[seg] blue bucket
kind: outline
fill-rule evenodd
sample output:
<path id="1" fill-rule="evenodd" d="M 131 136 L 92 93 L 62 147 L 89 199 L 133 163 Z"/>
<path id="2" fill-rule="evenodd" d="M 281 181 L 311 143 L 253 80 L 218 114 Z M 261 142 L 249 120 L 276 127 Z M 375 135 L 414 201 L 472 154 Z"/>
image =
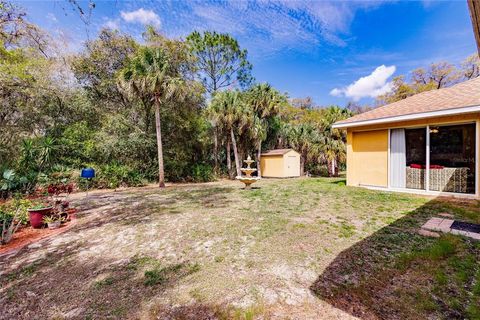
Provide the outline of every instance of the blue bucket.
<path id="1" fill-rule="evenodd" d="M 95 170 L 92 168 L 85 168 L 83 169 L 82 169 L 80 177 L 85 178 L 90 179 L 95 177 Z"/>

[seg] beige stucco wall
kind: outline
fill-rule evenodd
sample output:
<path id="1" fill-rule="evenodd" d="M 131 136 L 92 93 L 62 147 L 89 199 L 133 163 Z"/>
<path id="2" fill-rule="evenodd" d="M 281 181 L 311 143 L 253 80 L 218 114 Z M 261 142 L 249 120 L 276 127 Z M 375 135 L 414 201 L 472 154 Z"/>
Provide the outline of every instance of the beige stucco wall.
<path id="1" fill-rule="evenodd" d="M 277 177 L 281 178 L 288 177 L 296 177 L 300 176 L 300 154 L 292 150 L 283 155 L 263 155 L 260 160 L 261 171 L 262 177 Z"/>
<path id="2" fill-rule="evenodd" d="M 383 187 L 387 187 L 388 181 L 388 130 L 377 130 L 354 132 L 349 130 L 347 136 L 347 184 L 355 186 L 362 185 Z"/>

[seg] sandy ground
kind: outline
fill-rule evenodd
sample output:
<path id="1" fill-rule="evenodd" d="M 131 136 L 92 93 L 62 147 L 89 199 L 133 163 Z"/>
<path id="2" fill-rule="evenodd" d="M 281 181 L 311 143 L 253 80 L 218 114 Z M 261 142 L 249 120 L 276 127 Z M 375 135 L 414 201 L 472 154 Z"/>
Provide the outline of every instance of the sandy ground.
<path id="1" fill-rule="evenodd" d="M 282 180 L 263 179 L 253 190 L 243 190 L 238 182 L 228 181 L 201 184 L 171 185 L 162 190 L 152 186 L 131 189 L 94 191 L 87 194 L 74 194 L 71 203 L 79 209 L 77 224 L 73 229 L 54 238 L 35 243 L 13 255 L 0 258 L 0 319 L 65 318 L 75 319 L 132 318 L 178 318 L 172 310 L 187 306 L 192 319 L 214 317 L 222 313 L 225 317 L 271 319 L 355 319 L 351 315 L 334 307 L 311 292 L 311 286 L 338 254 L 428 200 L 402 195 L 406 201 L 398 203 L 383 195 L 372 204 L 367 199 L 378 194 L 370 191 L 352 191 L 336 180 L 310 178 Z M 153 285 L 147 282 L 153 278 Z"/>

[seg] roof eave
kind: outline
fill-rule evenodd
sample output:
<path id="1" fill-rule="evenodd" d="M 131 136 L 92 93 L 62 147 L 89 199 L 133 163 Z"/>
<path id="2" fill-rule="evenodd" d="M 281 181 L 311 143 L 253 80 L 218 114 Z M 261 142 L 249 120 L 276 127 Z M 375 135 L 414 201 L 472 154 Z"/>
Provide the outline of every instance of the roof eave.
<path id="1" fill-rule="evenodd" d="M 434 117 L 454 115 L 471 113 L 480 112 L 480 105 L 473 105 L 475 106 L 470 106 L 433 111 L 396 116 L 365 120 L 356 121 L 343 123 L 336 123 L 332 125 L 333 128 L 344 129 L 352 127 L 356 127 L 370 125 L 383 124 L 392 123 L 400 121 L 416 120 L 421 119 L 425 119 Z"/>

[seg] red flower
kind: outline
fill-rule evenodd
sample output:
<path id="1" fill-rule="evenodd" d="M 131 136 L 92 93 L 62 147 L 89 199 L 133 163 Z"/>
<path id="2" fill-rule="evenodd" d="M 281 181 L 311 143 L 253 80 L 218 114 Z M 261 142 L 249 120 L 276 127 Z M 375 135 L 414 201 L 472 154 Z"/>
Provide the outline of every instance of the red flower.
<path id="1" fill-rule="evenodd" d="M 48 193 L 50 194 L 54 194 L 56 193 L 57 189 L 54 185 L 49 185 L 47 189 Z"/>

